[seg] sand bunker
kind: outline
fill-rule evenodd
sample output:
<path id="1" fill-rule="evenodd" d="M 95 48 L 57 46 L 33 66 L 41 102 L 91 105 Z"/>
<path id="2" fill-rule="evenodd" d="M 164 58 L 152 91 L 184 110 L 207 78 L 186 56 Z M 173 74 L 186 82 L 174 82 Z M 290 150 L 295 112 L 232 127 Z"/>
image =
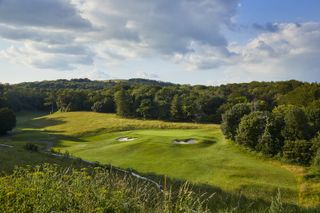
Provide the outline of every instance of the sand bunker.
<path id="1" fill-rule="evenodd" d="M 123 142 L 127 142 L 136 140 L 138 138 L 131 138 L 125 137 L 121 137 L 116 139 L 118 140 L 116 141 Z"/>
<path id="2" fill-rule="evenodd" d="M 188 139 L 186 140 L 174 140 L 173 143 L 176 144 L 183 145 L 192 144 L 196 144 L 196 140 L 194 139 Z"/>

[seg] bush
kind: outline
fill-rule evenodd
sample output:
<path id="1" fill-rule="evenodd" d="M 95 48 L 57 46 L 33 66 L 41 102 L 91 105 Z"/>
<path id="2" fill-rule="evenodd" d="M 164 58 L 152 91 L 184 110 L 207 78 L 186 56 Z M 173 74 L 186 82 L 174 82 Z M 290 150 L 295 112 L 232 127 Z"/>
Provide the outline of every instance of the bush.
<path id="1" fill-rule="evenodd" d="M 266 113 L 257 111 L 244 116 L 241 120 L 239 127 L 237 130 L 236 142 L 255 150 L 259 140 L 264 132 L 268 115 Z"/>
<path id="2" fill-rule="evenodd" d="M 285 143 L 283 149 L 283 157 L 291 162 L 305 165 L 309 165 L 312 158 L 312 154 L 311 147 L 312 149 L 312 144 L 310 141 L 302 140 L 298 140 L 294 141 L 285 141 Z"/>
<path id="3" fill-rule="evenodd" d="M 284 118 L 285 124 L 283 131 L 283 136 L 288 140 L 305 140 L 303 139 L 309 140 L 311 135 L 311 131 L 306 114 L 305 113 L 301 108 L 294 106 L 292 106 L 285 114 Z"/>
<path id="4" fill-rule="evenodd" d="M 319 148 L 316 153 L 313 160 L 313 165 L 316 169 L 320 171 L 320 148 Z"/>
<path id="5" fill-rule="evenodd" d="M 5 135 L 7 132 L 12 130 L 16 125 L 16 116 L 14 112 L 10 109 L 6 108 L 2 108 L 1 110 L 0 108 L 0 135 Z"/>
<path id="6" fill-rule="evenodd" d="M 248 104 L 242 103 L 234 105 L 230 110 L 229 110 L 224 113 L 222 117 L 223 122 L 222 123 L 221 128 L 223 132 L 226 137 L 231 139 L 234 140 L 236 135 L 237 129 L 242 117 L 245 115 L 249 114 L 251 110 L 250 109 L 250 105 Z"/>
<path id="7" fill-rule="evenodd" d="M 39 148 L 38 150 L 38 146 L 32 143 L 26 143 L 24 147 L 24 149 L 32 152 L 38 152 Z"/>
<path id="8" fill-rule="evenodd" d="M 104 98 L 102 101 L 96 101 L 91 108 L 91 110 L 95 112 L 110 113 L 114 113 L 115 111 L 115 104 L 113 100 L 113 98 L 109 97 Z"/>

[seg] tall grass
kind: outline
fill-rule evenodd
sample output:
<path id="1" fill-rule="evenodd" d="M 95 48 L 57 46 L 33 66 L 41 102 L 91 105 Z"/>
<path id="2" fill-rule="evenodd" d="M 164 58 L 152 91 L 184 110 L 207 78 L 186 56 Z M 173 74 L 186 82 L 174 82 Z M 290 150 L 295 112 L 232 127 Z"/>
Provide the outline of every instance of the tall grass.
<path id="1" fill-rule="evenodd" d="M 192 213 L 213 212 L 263 212 L 267 213 L 290 212 L 319 212 L 318 209 L 302 209 L 296 206 L 288 206 L 282 202 L 280 193 L 273 199 L 269 207 L 261 207 L 255 208 L 253 203 L 249 205 L 243 205 L 242 200 L 238 199 L 239 205 L 236 206 L 225 198 L 225 205 L 221 206 L 224 202 L 214 194 L 200 194 L 194 190 L 192 186 L 187 183 L 179 184 L 179 187 L 164 183 L 163 189 L 161 190 L 151 183 L 136 178 L 132 176 L 121 173 L 102 167 L 79 169 L 61 167 L 57 165 L 47 164 L 34 167 L 17 167 L 11 175 L 0 177 L 0 212 L 17 212 L 21 213 L 34 212 L 121 212 L 152 212 L 156 213 L 165 212 L 181 213 L 188 212 Z"/>
<path id="2" fill-rule="evenodd" d="M 96 168 L 92 170 L 84 169 L 63 169 L 60 167 L 46 164 L 34 168 L 28 167 L 15 169 L 12 175 L 6 176 L 0 178 L 0 212 L 208 212 L 206 205 L 206 200 L 203 200 L 190 190 L 188 184 L 184 184 L 178 191 L 173 192 L 170 187 L 166 187 L 161 191 L 153 185 L 130 176 L 118 174 L 114 172 L 100 168 Z"/>

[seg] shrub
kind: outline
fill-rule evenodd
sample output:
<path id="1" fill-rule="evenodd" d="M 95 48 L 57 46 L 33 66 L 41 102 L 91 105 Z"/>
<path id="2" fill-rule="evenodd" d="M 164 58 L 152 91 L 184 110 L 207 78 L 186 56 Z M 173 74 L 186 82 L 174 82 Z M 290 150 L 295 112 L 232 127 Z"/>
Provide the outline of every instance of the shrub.
<path id="1" fill-rule="evenodd" d="M 16 116 L 14 112 L 10 109 L 6 108 L 2 108 L 1 110 L 0 108 L 0 135 L 4 135 L 9 131 L 13 129 L 16 125 Z"/>
<path id="2" fill-rule="evenodd" d="M 236 135 L 237 129 L 242 117 L 250 113 L 250 105 L 248 104 L 242 103 L 234 105 L 230 110 L 229 110 L 224 113 L 222 117 L 223 122 L 222 123 L 221 128 L 226 137 L 231 139 L 234 140 Z"/>
<path id="3" fill-rule="evenodd" d="M 312 158 L 312 151 L 311 153 L 312 144 L 310 141 L 302 140 L 298 140 L 294 141 L 285 141 L 285 143 L 283 149 L 283 157 L 291 162 L 305 165 L 309 165 Z"/>
<path id="4" fill-rule="evenodd" d="M 92 111 L 96 112 L 111 113 L 115 112 L 115 105 L 113 99 L 111 97 L 107 97 L 105 98 L 101 101 L 96 101 L 91 108 Z"/>
<path id="5" fill-rule="evenodd" d="M 283 131 L 283 136 L 288 140 L 302 140 L 306 139 L 306 140 L 310 139 L 311 134 L 310 129 L 310 128 L 307 117 L 305 113 L 301 108 L 294 106 L 293 106 L 289 109 L 288 109 L 284 117 L 285 125 Z"/>
<path id="6" fill-rule="evenodd" d="M 320 171 L 320 148 L 319 148 L 316 153 L 313 160 L 313 165 L 316 169 Z"/>
<path id="7" fill-rule="evenodd" d="M 248 115 L 246 115 L 242 118 L 238 128 L 237 131 L 236 142 L 240 144 L 244 145 L 252 149 L 255 149 L 259 140 L 264 132 L 268 115 L 266 113 L 257 111 L 258 112 L 253 112 Z"/>
<path id="8" fill-rule="evenodd" d="M 26 143 L 24 147 L 24 149 L 32 152 L 38 152 L 38 146 L 32 143 Z"/>

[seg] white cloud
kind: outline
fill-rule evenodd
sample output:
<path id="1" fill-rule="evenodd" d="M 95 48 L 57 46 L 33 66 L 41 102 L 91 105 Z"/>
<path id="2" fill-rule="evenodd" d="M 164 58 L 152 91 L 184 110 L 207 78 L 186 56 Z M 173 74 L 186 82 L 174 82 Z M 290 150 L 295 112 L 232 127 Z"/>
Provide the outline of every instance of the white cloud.
<path id="1" fill-rule="evenodd" d="M 150 79 L 158 79 L 159 77 L 157 74 L 153 73 L 146 72 L 140 71 L 136 73 L 137 77 L 141 78 Z"/>
<path id="2" fill-rule="evenodd" d="M 106 60 L 106 64 L 119 60 L 140 57 L 147 55 L 172 56 L 176 54 L 186 54 L 193 50 L 188 47 L 194 41 L 200 44 L 220 48 L 228 44 L 220 30 L 221 26 L 230 24 L 230 20 L 235 14 L 239 0 L 226 1 L 222 0 L 138 0 L 134 1 L 118 0 L 33 0 L 27 2 L 23 0 L 1 0 L 0 5 L 0 23 L 2 27 L 0 33 L 1 37 L 15 41 L 19 41 L 23 44 L 32 42 L 33 49 L 28 48 L 29 53 L 33 50 L 47 54 L 64 53 L 68 55 L 73 51 L 81 51 L 89 58 L 101 58 Z M 50 68 L 56 65 L 58 69 L 71 67 L 75 66 L 63 66 L 55 60 L 48 60 Z M 82 63 L 83 60 L 76 60 L 72 59 L 70 64 Z M 41 63 L 31 63 L 31 65 L 44 65 L 45 61 L 43 56 Z M 49 48 L 49 44 L 56 44 Z M 62 64 L 67 63 L 66 58 Z"/>
<path id="3" fill-rule="evenodd" d="M 270 77 L 281 78 L 294 78 L 311 81 L 318 78 L 316 77 L 320 75 L 320 62 L 317 56 L 320 56 L 320 23 L 312 22 L 298 24 L 292 23 L 284 23 L 278 25 L 279 30 L 275 32 L 269 32 L 261 34 L 243 46 L 234 45 L 230 47 L 231 51 L 236 52 L 242 59 L 236 64 L 238 68 L 245 70 L 255 77 L 260 75 L 263 78 L 267 77 L 270 81 Z"/>
<path id="4" fill-rule="evenodd" d="M 267 30 L 243 45 L 231 43 L 226 47 L 213 47 L 209 45 L 198 44 L 196 43 L 190 48 L 193 50 L 185 54 L 176 54 L 175 61 L 185 64 L 187 68 L 192 70 L 207 69 L 214 69 L 219 68 L 220 75 L 228 76 L 231 80 L 236 81 L 243 79 L 243 81 L 260 80 L 280 80 L 293 78 L 302 80 L 313 81 L 320 78 L 320 61 L 318 57 L 320 54 L 320 23 L 316 22 L 308 22 L 299 24 L 293 23 L 286 23 L 276 24 L 278 30 Z"/>
<path id="5" fill-rule="evenodd" d="M 297 24 L 293 23 L 268 23 L 264 25 L 256 23 L 251 27 L 259 30 L 260 34 L 245 44 L 238 44 L 231 41 L 227 41 L 223 33 L 228 26 L 235 26 L 234 18 L 240 5 L 238 0 L 130 0 L 29 0 L 0 0 L 0 37 L 11 42 L 12 47 L 0 51 L 0 57 L 13 62 L 45 69 L 70 70 L 89 65 L 95 67 L 96 61 L 107 66 L 129 59 L 152 57 L 166 59 L 174 63 L 182 64 L 189 70 L 206 70 L 218 75 L 222 75 L 226 81 L 231 79 L 266 80 L 290 78 L 297 78 L 305 80 L 313 80 L 319 73 L 320 63 L 318 57 L 320 53 L 320 23 L 310 22 Z M 138 76 L 149 78 L 158 78 L 151 73 L 141 72 Z"/>

